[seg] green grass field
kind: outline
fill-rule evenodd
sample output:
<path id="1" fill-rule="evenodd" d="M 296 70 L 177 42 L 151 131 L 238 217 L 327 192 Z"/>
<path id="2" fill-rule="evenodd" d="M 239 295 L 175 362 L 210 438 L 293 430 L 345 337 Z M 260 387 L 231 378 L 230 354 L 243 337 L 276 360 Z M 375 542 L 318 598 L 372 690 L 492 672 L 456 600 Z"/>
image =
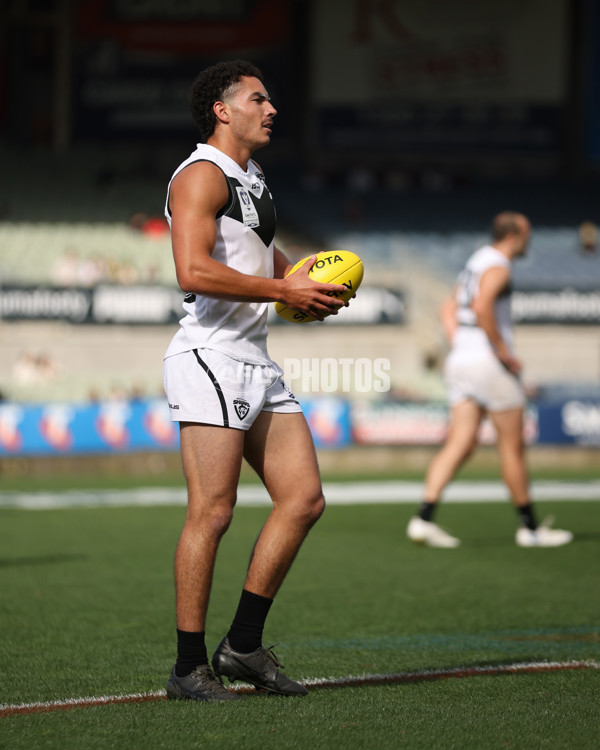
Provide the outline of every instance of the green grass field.
<path id="1" fill-rule="evenodd" d="M 600 661 L 600 599 L 598 595 L 600 503 L 571 501 L 540 504 L 540 514 L 551 513 L 576 534 L 574 543 L 561 549 L 521 550 L 513 542 L 516 518 L 508 504 L 446 504 L 439 520 L 464 540 L 459 550 L 432 550 L 411 546 L 403 535 L 412 505 L 331 506 L 309 536 L 271 611 L 265 632 L 265 644 L 279 643 L 275 651 L 291 677 L 298 679 L 413 673 L 413 682 L 313 688 L 304 700 L 252 695 L 234 705 L 174 703 L 160 700 L 0 717 L 0 747 L 13 748 L 367 748 L 598 748 L 600 671 L 596 669 L 425 679 L 427 670 L 549 662 Z M 185 512 L 183 507 L 130 508 L 126 507 L 35 511 L 0 509 L 0 621 L 1 705 L 162 691 L 174 660 L 175 638 L 172 557 Z M 216 647 L 234 614 L 250 550 L 269 509 L 240 507 L 220 549 L 207 630 L 208 649 Z"/>

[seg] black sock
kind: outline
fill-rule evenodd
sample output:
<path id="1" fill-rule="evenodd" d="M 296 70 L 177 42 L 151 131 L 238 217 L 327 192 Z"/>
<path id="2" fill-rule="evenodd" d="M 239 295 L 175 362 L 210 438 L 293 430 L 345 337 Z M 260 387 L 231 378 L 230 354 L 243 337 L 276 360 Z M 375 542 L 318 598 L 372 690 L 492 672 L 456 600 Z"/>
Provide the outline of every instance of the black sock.
<path id="1" fill-rule="evenodd" d="M 262 646 L 262 636 L 265 621 L 273 600 L 250 592 L 243 589 L 236 614 L 228 634 L 228 638 L 232 649 L 241 653 L 249 653 Z"/>
<path id="2" fill-rule="evenodd" d="M 428 522 L 432 522 L 433 518 L 436 508 L 437 503 L 433 503 L 425 501 L 423 501 L 418 513 L 419 517 L 423 520 Z"/>
<path id="3" fill-rule="evenodd" d="M 535 513 L 531 503 L 525 506 L 518 506 L 517 511 L 519 514 L 523 524 L 530 530 L 535 531 L 538 525 L 535 517 Z"/>
<path id="4" fill-rule="evenodd" d="M 194 670 L 197 665 L 208 664 L 207 650 L 205 643 L 205 632 L 188 632 L 177 629 L 177 661 L 175 667 L 175 672 L 178 677 L 182 677 L 188 675 Z"/>

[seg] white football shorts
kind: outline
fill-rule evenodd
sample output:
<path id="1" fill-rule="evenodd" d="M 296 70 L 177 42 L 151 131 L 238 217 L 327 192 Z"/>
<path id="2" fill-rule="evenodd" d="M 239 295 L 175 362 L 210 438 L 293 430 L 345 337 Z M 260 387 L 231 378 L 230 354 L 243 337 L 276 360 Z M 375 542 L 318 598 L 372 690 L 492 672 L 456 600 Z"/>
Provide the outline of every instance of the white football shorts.
<path id="1" fill-rule="evenodd" d="M 163 371 L 164 385 L 169 405 L 172 421 L 202 423 L 244 430 L 248 430 L 261 411 L 281 413 L 302 412 L 300 404 L 282 380 L 282 371 L 276 363 L 257 362 L 249 363 L 234 359 L 218 351 L 209 349 L 195 349 L 176 354 L 165 358 Z"/>
<path id="2" fill-rule="evenodd" d="M 444 367 L 444 379 L 446 385 L 449 405 L 454 406 L 467 399 L 472 399 L 482 407 L 492 412 L 524 407 L 526 402 L 525 395 L 519 378 L 505 368 L 494 354 L 490 353 L 477 358 L 464 358 L 450 353 Z"/>

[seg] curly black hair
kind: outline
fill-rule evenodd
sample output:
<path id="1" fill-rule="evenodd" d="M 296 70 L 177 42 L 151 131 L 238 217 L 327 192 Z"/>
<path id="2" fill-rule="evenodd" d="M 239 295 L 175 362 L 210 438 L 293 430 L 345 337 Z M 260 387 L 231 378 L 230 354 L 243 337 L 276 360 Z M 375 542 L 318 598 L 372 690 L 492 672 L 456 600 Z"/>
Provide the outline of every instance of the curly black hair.
<path id="1" fill-rule="evenodd" d="M 197 76 L 192 85 L 189 100 L 191 113 L 200 131 L 201 142 L 206 142 L 214 132 L 216 125 L 216 118 L 212 107 L 216 101 L 222 101 L 242 77 L 256 77 L 264 84 L 263 76 L 260 70 L 252 63 L 242 60 L 234 60 L 221 62 L 205 69 Z"/>

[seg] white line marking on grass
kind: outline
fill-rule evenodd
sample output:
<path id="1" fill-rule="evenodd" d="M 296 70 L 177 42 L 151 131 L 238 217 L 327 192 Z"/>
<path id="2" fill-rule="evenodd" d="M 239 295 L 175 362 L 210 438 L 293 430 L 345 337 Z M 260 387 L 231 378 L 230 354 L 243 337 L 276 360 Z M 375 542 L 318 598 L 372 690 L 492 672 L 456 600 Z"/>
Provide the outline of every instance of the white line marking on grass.
<path id="1" fill-rule="evenodd" d="M 186 492 L 184 488 L 142 488 L 126 490 L 72 490 L 61 492 L 0 492 L 0 508 L 14 508 L 32 510 L 67 508 L 158 506 L 186 505 Z M 385 481 L 369 482 L 324 483 L 324 494 L 329 505 L 344 505 L 378 503 L 416 503 L 422 499 L 423 486 L 422 482 Z M 534 501 L 557 501 L 561 500 L 600 501 L 600 481 L 567 482 L 538 481 L 531 484 L 531 493 Z M 464 481 L 451 484 L 444 494 L 444 502 L 479 503 L 507 502 L 510 495 L 502 482 Z M 241 485 L 238 491 L 238 506 L 259 507 L 271 505 L 269 497 L 263 485 Z"/>
<path id="2" fill-rule="evenodd" d="M 75 698 L 54 701 L 13 704 L 0 704 L 0 717 L 4 717 L 19 714 L 43 713 L 57 711 L 64 711 L 73 709 L 115 704 L 158 701 L 166 698 L 166 691 L 151 691 L 146 693 L 137 693 L 125 695 L 102 696 Z"/>
<path id="3" fill-rule="evenodd" d="M 302 682 L 309 689 L 395 684 L 399 684 L 446 679 L 517 674 L 525 674 L 593 669 L 600 669 L 600 663 L 592 660 L 582 661 L 517 663 L 504 665 L 478 665 L 441 669 L 385 674 L 368 674 L 338 678 L 310 678 Z M 162 701 L 166 699 L 165 690 L 131 694 L 67 699 L 60 701 L 39 702 L 15 704 L 0 704 L 0 718 L 21 714 L 43 713 L 118 704 Z M 256 692 L 252 685 L 242 684 L 229 689 L 241 693 Z"/>

